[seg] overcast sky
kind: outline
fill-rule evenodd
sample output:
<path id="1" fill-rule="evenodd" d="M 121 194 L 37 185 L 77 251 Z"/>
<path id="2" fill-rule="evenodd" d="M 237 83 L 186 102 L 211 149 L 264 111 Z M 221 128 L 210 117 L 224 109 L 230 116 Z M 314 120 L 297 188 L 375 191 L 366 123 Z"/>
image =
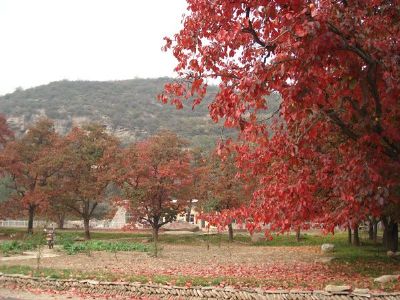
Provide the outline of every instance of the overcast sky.
<path id="1" fill-rule="evenodd" d="M 186 8 L 185 0 L 26 0 L 0 0 L 0 95 L 14 91 L 18 87 L 27 88 L 62 79 L 77 80 L 111 80 L 128 79 L 136 77 L 150 77 L 173 76 L 175 61 L 171 53 L 165 53 L 160 50 L 165 35 L 171 36 L 181 28 L 181 20 Z"/>

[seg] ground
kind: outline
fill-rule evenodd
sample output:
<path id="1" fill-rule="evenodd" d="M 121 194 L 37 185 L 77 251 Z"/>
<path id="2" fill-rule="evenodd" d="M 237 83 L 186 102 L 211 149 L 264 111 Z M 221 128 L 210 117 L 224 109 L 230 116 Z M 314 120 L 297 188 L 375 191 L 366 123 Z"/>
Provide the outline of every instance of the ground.
<path id="1" fill-rule="evenodd" d="M 181 285 L 226 285 L 260 287 L 268 289 L 282 288 L 287 289 L 323 289 L 326 284 L 349 284 L 355 287 L 389 291 L 400 290 L 399 282 L 382 285 L 375 284 L 372 278 L 385 274 L 400 274 L 400 261 L 386 258 L 384 251 L 379 246 L 369 245 L 354 249 L 346 246 L 344 234 L 332 237 L 304 236 L 302 242 L 298 243 L 290 236 L 276 237 L 275 241 L 264 241 L 253 245 L 245 235 L 237 236 L 237 242 L 228 243 L 225 236 L 204 237 L 198 234 L 192 235 L 161 235 L 160 245 L 162 249 L 158 257 L 151 257 L 148 252 L 92 251 L 69 255 L 58 246 L 53 252 L 60 256 L 41 258 L 40 263 L 40 270 L 36 271 L 38 260 L 34 257 L 22 260 L 16 259 L 0 261 L 0 272 L 30 274 L 60 278 L 94 278 L 107 281 L 114 280 L 152 282 Z M 116 244 L 121 241 L 126 242 L 139 242 L 151 245 L 148 240 L 149 234 L 98 233 L 94 235 L 94 239 L 109 240 Z M 337 244 L 337 250 L 333 255 L 325 255 L 320 253 L 320 244 L 327 241 Z M 336 258 L 329 262 L 331 256 Z"/>

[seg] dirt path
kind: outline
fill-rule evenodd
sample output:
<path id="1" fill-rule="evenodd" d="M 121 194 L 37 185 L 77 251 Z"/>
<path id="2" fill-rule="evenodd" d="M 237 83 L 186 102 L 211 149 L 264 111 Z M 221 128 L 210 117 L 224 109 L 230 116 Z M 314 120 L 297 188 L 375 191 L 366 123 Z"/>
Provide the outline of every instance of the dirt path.
<path id="1" fill-rule="evenodd" d="M 48 249 L 44 248 L 40 253 L 37 251 L 29 251 L 23 252 L 23 255 L 17 255 L 5 257 L 0 257 L 0 262 L 10 261 L 23 260 L 29 260 L 34 259 L 36 260 L 39 256 L 42 258 L 51 258 L 59 256 L 61 254 L 54 249 Z"/>

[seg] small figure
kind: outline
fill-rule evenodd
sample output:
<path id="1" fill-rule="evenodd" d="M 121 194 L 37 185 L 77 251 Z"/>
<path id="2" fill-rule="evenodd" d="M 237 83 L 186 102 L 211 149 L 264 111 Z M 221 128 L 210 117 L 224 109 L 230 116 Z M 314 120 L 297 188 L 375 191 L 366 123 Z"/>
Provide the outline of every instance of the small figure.
<path id="1" fill-rule="evenodd" d="M 55 234 L 55 230 L 53 226 L 53 228 L 49 230 L 48 231 L 46 227 L 44 230 L 45 235 L 46 233 L 46 238 L 47 244 L 49 248 L 49 249 L 53 249 L 54 243 Z"/>

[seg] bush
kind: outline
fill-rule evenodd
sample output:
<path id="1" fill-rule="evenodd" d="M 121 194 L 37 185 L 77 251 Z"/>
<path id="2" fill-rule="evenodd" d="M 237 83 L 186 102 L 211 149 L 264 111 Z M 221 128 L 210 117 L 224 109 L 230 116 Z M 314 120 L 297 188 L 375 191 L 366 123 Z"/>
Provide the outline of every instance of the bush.
<path id="1" fill-rule="evenodd" d="M 6 241 L 1 243 L 0 244 L 0 252 L 4 255 L 6 256 L 14 254 L 19 254 L 23 252 L 24 251 L 31 250 L 37 247 L 30 241 L 23 241 L 25 242 L 17 241 Z"/>
<path id="2" fill-rule="evenodd" d="M 115 252 L 120 251 L 130 251 L 147 252 L 150 250 L 150 246 L 139 243 L 133 242 L 118 242 L 96 241 L 88 241 L 86 242 L 65 242 L 63 245 L 63 249 L 70 255 L 82 252 L 99 251 Z"/>

